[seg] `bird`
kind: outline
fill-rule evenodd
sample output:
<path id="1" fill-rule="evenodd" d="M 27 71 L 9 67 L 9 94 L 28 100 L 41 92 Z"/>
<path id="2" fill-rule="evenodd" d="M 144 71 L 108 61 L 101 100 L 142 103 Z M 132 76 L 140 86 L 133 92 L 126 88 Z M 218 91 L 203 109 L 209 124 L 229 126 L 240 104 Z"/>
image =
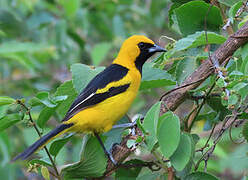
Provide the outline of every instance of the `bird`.
<path id="1" fill-rule="evenodd" d="M 111 65 L 106 68 L 92 79 L 73 102 L 61 123 L 48 133 L 39 139 L 25 150 L 25 151 L 14 157 L 12 161 L 15 161 L 19 159 L 25 160 L 36 151 L 40 149 L 53 139 L 67 132 L 86 133 L 94 134 L 102 147 L 107 157 L 116 165 L 116 162 L 109 151 L 105 148 L 99 134 L 109 131 L 117 121 L 121 119 L 126 114 L 137 94 L 140 86 L 142 75 L 142 68 L 145 62 L 153 55 L 157 52 L 166 52 L 165 49 L 157 45 L 150 39 L 142 35 L 133 35 L 124 41 L 117 56 L 113 61 Z"/>

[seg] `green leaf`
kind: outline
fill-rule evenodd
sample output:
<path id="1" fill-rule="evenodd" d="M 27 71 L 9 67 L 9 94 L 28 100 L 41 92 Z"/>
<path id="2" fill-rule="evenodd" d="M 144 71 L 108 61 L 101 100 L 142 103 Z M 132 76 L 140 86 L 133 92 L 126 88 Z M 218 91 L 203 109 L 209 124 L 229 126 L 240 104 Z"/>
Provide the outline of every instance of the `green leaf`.
<path id="1" fill-rule="evenodd" d="M 94 65 L 96 65 L 96 66 L 100 64 L 104 59 L 109 51 L 111 47 L 111 43 L 103 42 L 104 43 L 99 43 L 95 45 L 91 51 L 91 56 L 93 60 Z"/>
<path id="2" fill-rule="evenodd" d="M 148 149 L 150 152 L 157 141 L 156 133 L 158 124 L 159 115 L 161 104 L 161 102 L 158 102 L 152 106 L 146 114 L 146 115 L 144 119 L 143 125 L 142 125 L 145 130 L 147 134 L 145 137 L 146 143 L 148 147 Z"/>
<path id="3" fill-rule="evenodd" d="M 57 103 L 58 102 L 60 102 L 66 100 L 68 96 L 66 95 L 62 95 L 64 96 L 56 96 L 52 98 L 53 101 Z"/>
<path id="4" fill-rule="evenodd" d="M 182 60 L 177 63 L 176 72 L 176 78 L 179 83 L 182 83 L 192 72 L 193 74 L 194 69 L 197 67 L 196 59 L 193 57 L 188 57 Z"/>
<path id="5" fill-rule="evenodd" d="M 242 5 L 242 1 L 240 1 L 238 2 L 233 5 L 232 6 L 229 10 L 229 13 L 228 14 L 230 15 L 228 16 L 234 18 L 237 12 Z"/>
<path id="6" fill-rule="evenodd" d="M 219 29 L 222 24 L 222 19 L 220 11 L 216 6 L 212 6 L 211 10 L 208 12 L 210 5 L 206 3 L 203 1 L 192 1 L 182 5 L 174 10 L 174 13 L 178 23 L 178 26 L 180 30 L 183 35 L 187 35 L 192 34 L 198 31 L 204 30 L 204 25 L 205 17 L 208 11 L 207 20 L 207 30 L 210 31 L 219 31 Z"/>
<path id="7" fill-rule="evenodd" d="M 52 154 L 50 155 L 56 156 L 57 156 L 57 155 L 61 149 L 70 139 L 73 135 L 74 134 L 69 134 L 69 135 L 65 137 L 55 141 L 50 145 L 49 152 Z"/>
<path id="8" fill-rule="evenodd" d="M 248 94 L 247 95 L 248 89 L 248 85 L 244 87 L 239 90 L 238 92 L 241 97 L 241 100 L 244 101 L 245 101 L 246 98 Z"/>
<path id="9" fill-rule="evenodd" d="M 225 87 L 225 80 L 221 78 L 219 78 L 216 83 L 217 86 L 221 88 Z"/>
<path id="10" fill-rule="evenodd" d="M 206 39 L 205 32 L 203 31 L 199 32 L 195 32 L 194 34 L 189 35 L 186 37 L 179 40 L 175 43 L 175 48 L 174 46 L 173 52 L 181 51 L 186 49 L 193 48 L 200 46 L 205 45 L 207 44 Z M 207 34 L 208 40 L 208 44 L 220 44 L 224 43 L 226 39 L 224 36 L 217 34 L 213 32 L 208 32 Z"/>
<path id="11" fill-rule="evenodd" d="M 214 176 L 208 173 L 202 172 L 195 172 L 193 173 L 189 174 L 191 175 L 186 176 L 185 180 L 217 180 L 219 179 Z"/>
<path id="12" fill-rule="evenodd" d="M 9 138 L 8 134 L 5 132 L 1 132 L 0 135 L 0 149 L 1 159 L 0 164 L 1 168 L 4 167 L 5 167 L 9 164 L 11 156 L 10 158 L 10 148 L 8 148 L 12 145 L 11 144 L 10 142 L 12 141 L 11 138 Z"/>
<path id="13" fill-rule="evenodd" d="M 242 21 L 238 24 L 238 28 L 240 29 L 248 20 L 248 16 L 245 16 Z"/>
<path id="14" fill-rule="evenodd" d="M 186 3 L 190 1 L 193 1 L 191 0 L 170 0 L 174 3 L 178 3 L 182 4 Z"/>
<path id="15" fill-rule="evenodd" d="M 170 74 L 163 70 L 156 68 L 153 67 L 154 64 L 152 63 L 145 63 L 143 67 L 142 80 L 140 88 L 142 90 L 151 88 L 155 88 L 167 86 L 175 85 L 176 83 L 174 79 Z"/>
<path id="16" fill-rule="evenodd" d="M 10 60 L 14 60 L 29 70 L 33 72 L 35 72 L 35 68 L 37 68 L 37 66 L 35 66 L 36 62 L 35 61 L 37 60 L 33 59 L 33 62 L 31 59 L 30 55 L 29 55 L 26 53 L 10 53 L 8 54 L 0 54 L 0 56 L 1 56 L 6 59 Z"/>
<path id="17" fill-rule="evenodd" d="M 238 101 L 239 99 L 237 95 L 235 94 L 231 94 L 229 98 L 228 99 L 228 105 L 235 105 Z"/>
<path id="18" fill-rule="evenodd" d="M 36 98 L 38 98 L 40 102 L 46 106 L 51 108 L 56 107 L 57 104 L 50 99 L 49 94 L 48 92 L 39 92 L 36 96 Z"/>
<path id="19" fill-rule="evenodd" d="M 45 180 L 50 180 L 50 174 L 47 167 L 46 167 L 42 165 L 41 169 L 41 173 Z"/>
<path id="20" fill-rule="evenodd" d="M 93 67 L 82 64 L 73 64 L 71 67 L 73 85 L 75 89 L 78 93 L 79 94 L 93 78 L 104 69 L 104 67 L 100 67 L 94 68 Z"/>
<path id="21" fill-rule="evenodd" d="M 13 125 L 21 120 L 21 116 L 20 115 L 16 113 L 17 114 L 12 114 L 6 115 L 0 119 L 0 131 L 2 131 Z"/>
<path id="22" fill-rule="evenodd" d="M 33 165 L 36 164 L 38 164 L 46 166 L 48 166 L 52 167 L 52 163 L 51 165 L 50 161 L 48 161 L 40 159 L 32 159 L 32 160 L 28 162 Z"/>
<path id="23" fill-rule="evenodd" d="M 0 56 L 4 54 L 10 54 L 24 52 L 32 53 L 36 52 L 45 51 L 49 50 L 51 47 L 46 44 L 40 44 L 29 42 L 23 42 L 9 41 L 11 42 L 6 42 L 0 45 Z"/>
<path id="24" fill-rule="evenodd" d="M 174 11 L 173 13 L 174 9 L 175 9 L 181 6 L 181 3 L 174 2 L 176 3 L 173 3 L 170 7 L 168 14 L 169 20 L 169 25 L 172 26 L 175 22 L 173 21 L 173 17 L 174 13 L 173 15 Z"/>
<path id="25" fill-rule="evenodd" d="M 64 100 L 68 97 L 66 96 L 57 96 L 53 98 L 50 97 L 49 92 L 38 92 L 36 96 L 37 97 L 33 97 L 35 98 L 30 99 L 28 103 L 32 106 L 35 107 L 33 106 L 38 106 L 43 104 L 44 105 L 47 107 L 52 108 L 56 107 L 58 104 L 56 103 Z"/>
<path id="26" fill-rule="evenodd" d="M 164 114 L 159 118 L 157 134 L 157 137 L 160 148 L 161 151 L 166 158 L 169 158 L 176 150 L 179 144 L 180 140 L 180 121 L 178 117 L 171 112 L 168 112 Z"/>
<path id="27" fill-rule="evenodd" d="M 37 122 L 37 123 L 40 128 L 44 128 L 45 125 L 48 120 L 49 120 L 56 110 L 58 106 L 59 105 L 64 101 L 67 99 L 67 95 L 63 95 L 65 96 L 57 96 L 53 98 L 52 98 L 54 102 L 56 102 L 57 103 L 55 107 L 47 107 L 47 106 L 42 109 L 38 117 Z M 31 103 L 34 103 L 34 99 L 33 99 Z"/>
<path id="28" fill-rule="evenodd" d="M 136 179 L 137 180 L 157 180 L 161 179 L 161 174 L 159 172 L 155 172 L 149 171 L 145 173 L 142 173 L 142 171 Z"/>
<path id="29" fill-rule="evenodd" d="M 38 106 L 42 105 L 42 102 L 36 97 L 31 98 L 28 102 L 28 104 L 32 107 Z"/>
<path id="30" fill-rule="evenodd" d="M 0 96 L 0 106 L 5 105 L 7 105 L 11 104 L 15 102 L 15 99 L 12 98 L 7 96 Z"/>
<path id="31" fill-rule="evenodd" d="M 191 158 L 192 154 L 192 150 L 191 139 L 187 134 L 181 134 L 180 141 L 178 146 L 176 150 L 170 158 L 171 163 L 176 170 L 179 171 L 183 170 L 189 162 Z"/>
<path id="32" fill-rule="evenodd" d="M 247 120 L 243 126 L 242 132 L 243 136 L 246 140 L 248 143 L 248 122 Z"/>
<path id="33" fill-rule="evenodd" d="M 3 7 L 1 7 L 0 12 L 0 28 L 4 33 L 5 34 L 10 37 L 19 37 L 28 31 L 27 30 L 27 29 L 25 21 L 23 21 L 19 18 L 14 15 L 11 10 L 3 9 Z"/>
<path id="34" fill-rule="evenodd" d="M 243 82 L 239 82 L 241 83 L 237 83 L 232 89 L 232 90 L 237 91 L 238 91 L 243 88 L 247 86 L 248 84 Z"/>
<path id="35" fill-rule="evenodd" d="M 246 75 L 248 75 L 248 56 L 246 56 L 243 60 L 241 66 L 241 72 L 245 74 Z M 248 48 L 245 48 L 246 51 Z"/>
<path id="36" fill-rule="evenodd" d="M 65 0 L 59 0 L 59 2 L 63 7 L 65 11 L 66 16 L 70 17 L 74 17 L 76 14 L 76 13 L 80 6 L 80 0 L 69 0 L 71 1 Z"/>
<path id="37" fill-rule="evenodd" d="M 242 72 L 238 71 L 232 71 L 229 75 L 229 77 L 234 77 L 243 76 L 244 74 Z"/>
<path id="38" fill-rule="evenodd" d="M 240 1 L 238 0 L 218 0 L 218 2 L 219 2 L 226 5 L 227 6 L 231 7 L 232 6 L 236 3 Z"/>
<path id="39" fill-rule="evenodd" d="M 138 166 L 137 167 L 127 168 L 120 168 L 116 171 L 115 175 L 115 179 L 118 180 L 136 180 L 136 178 L 139 174 L 142 168 L 140 165 L 140 167 L 137 165 L 141 164 L 145 163 L 144 162 L 140 160 L 136 159 L 135 159 L 128 161 L 123 164 L 129 166 L 130 165 L 134 164 Z"/>
<path id="40" fill-rule="evenodd" d="M 47 107 L 43 108 L 39 115 L 37 120 L 37 124 L 40 128 L 44 128 L 44 127 L 46 123 L 51 117 L 54 113 L 56 109 L 55 107 L 53 108 L 52 108 Z"/>
<path id="41" fill-rule="evenodd" d="M 64 179 L 81 178 L 85 178 L 98 177 L 102 176 L 106 169 L 107 161 L 107 159 L 102 148 L 99 143 L 97 139 L 93 137 L 88 135 L 84 137 L 82 145 L 83 146 L 83 150 L 81 154 L 81 159 L 80 161 L 73 164 L 68 165 L 64 168 L 63 168 L 61 172 L 64 177 Z"/>
<path id="42" fill-rule="evenodd" d="M 213 111 L 209 111 L 209 112 L 202 114 L 201 114 L 196 117 L 196 121 L 201 121 L 201 120 L 213 122 L 218 115 L 217 112 Z"/>
<path id="43" fill-rule="evenodd" d="M 75 90 L 73 86 L 72 81 L 66 81 L 66 82 L 59 86 L 55 94 L 55 98 L 57 96 L 67 96 L 67 99 L 61 102 L 58 107 L 57 110 L 57 111 L 61 117 L 64 117 L 66 113 L 70 107 L 72 103 L 77 96 L 77 92 Z"/>

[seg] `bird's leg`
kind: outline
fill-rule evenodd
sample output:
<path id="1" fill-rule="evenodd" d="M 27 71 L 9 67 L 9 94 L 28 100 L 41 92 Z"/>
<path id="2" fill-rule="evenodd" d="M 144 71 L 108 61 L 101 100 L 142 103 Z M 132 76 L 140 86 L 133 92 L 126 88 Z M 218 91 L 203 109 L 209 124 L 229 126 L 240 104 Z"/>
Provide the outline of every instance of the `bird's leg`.
<path id="1" fill-rule="evenodd" d="M 114 165 L 117 165 L 117 163 L 113 157 L 112 154 L 112 152 L 110 152 L 105 148 L 104 144 L 101 139 L 98 133 L 94 133 L 94 134 L 102 147 L 104 151 L 104 152 Z"/>

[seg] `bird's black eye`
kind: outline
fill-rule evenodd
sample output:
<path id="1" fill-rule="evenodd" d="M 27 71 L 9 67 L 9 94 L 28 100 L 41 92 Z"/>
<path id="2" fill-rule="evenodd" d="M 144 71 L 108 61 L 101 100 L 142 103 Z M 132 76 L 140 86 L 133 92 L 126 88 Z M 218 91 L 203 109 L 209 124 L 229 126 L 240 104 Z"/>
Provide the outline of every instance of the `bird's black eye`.
<path id="1" fill-rule="evenodd" d="M 145 48 L 145 44 L 142 42 L 138 44 L 138 46 L 140 49 L 144 49 Z"/>

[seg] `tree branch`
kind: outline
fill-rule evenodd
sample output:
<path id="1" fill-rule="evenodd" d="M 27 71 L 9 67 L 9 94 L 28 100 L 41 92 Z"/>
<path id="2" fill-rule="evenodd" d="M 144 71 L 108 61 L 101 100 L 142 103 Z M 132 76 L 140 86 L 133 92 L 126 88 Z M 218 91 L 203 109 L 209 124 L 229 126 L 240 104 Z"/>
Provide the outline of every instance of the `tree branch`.
<path id="1" fill-rule="evenodd" d="M 248 22 L 246 22 L 239 30 L 228 38 L 211 56 L 208 60 L 204 61 L 191 75 L 187 77 L 183 83 L 180 85 L 186 87 L 180 88 L 168 94 L 162 98 L 161 113 L 162 114 L 168 111 L 168 109 L 173 111 L 184 101 L 187 96 L 187 92 L 190 90 L 194 89 L 200 85 L 203 81 L 200 80 L 208 78 L 213 72 L 214 74 L 214 68 L 212 68 L 212 66 L 210 58 L 214 59 L 218 60 L 219 64 L 221 64 L 228 58 L 233 55 L 233 54 L 237 49 L 243 45 L 248 42 Z M 189 87 L 185 85 L 190 84 Z M 199 82 L 197 83 L 192 83 L 194 82 Z M 237 37 L 241 37 L 242 38 L 237 38 Z"/>

